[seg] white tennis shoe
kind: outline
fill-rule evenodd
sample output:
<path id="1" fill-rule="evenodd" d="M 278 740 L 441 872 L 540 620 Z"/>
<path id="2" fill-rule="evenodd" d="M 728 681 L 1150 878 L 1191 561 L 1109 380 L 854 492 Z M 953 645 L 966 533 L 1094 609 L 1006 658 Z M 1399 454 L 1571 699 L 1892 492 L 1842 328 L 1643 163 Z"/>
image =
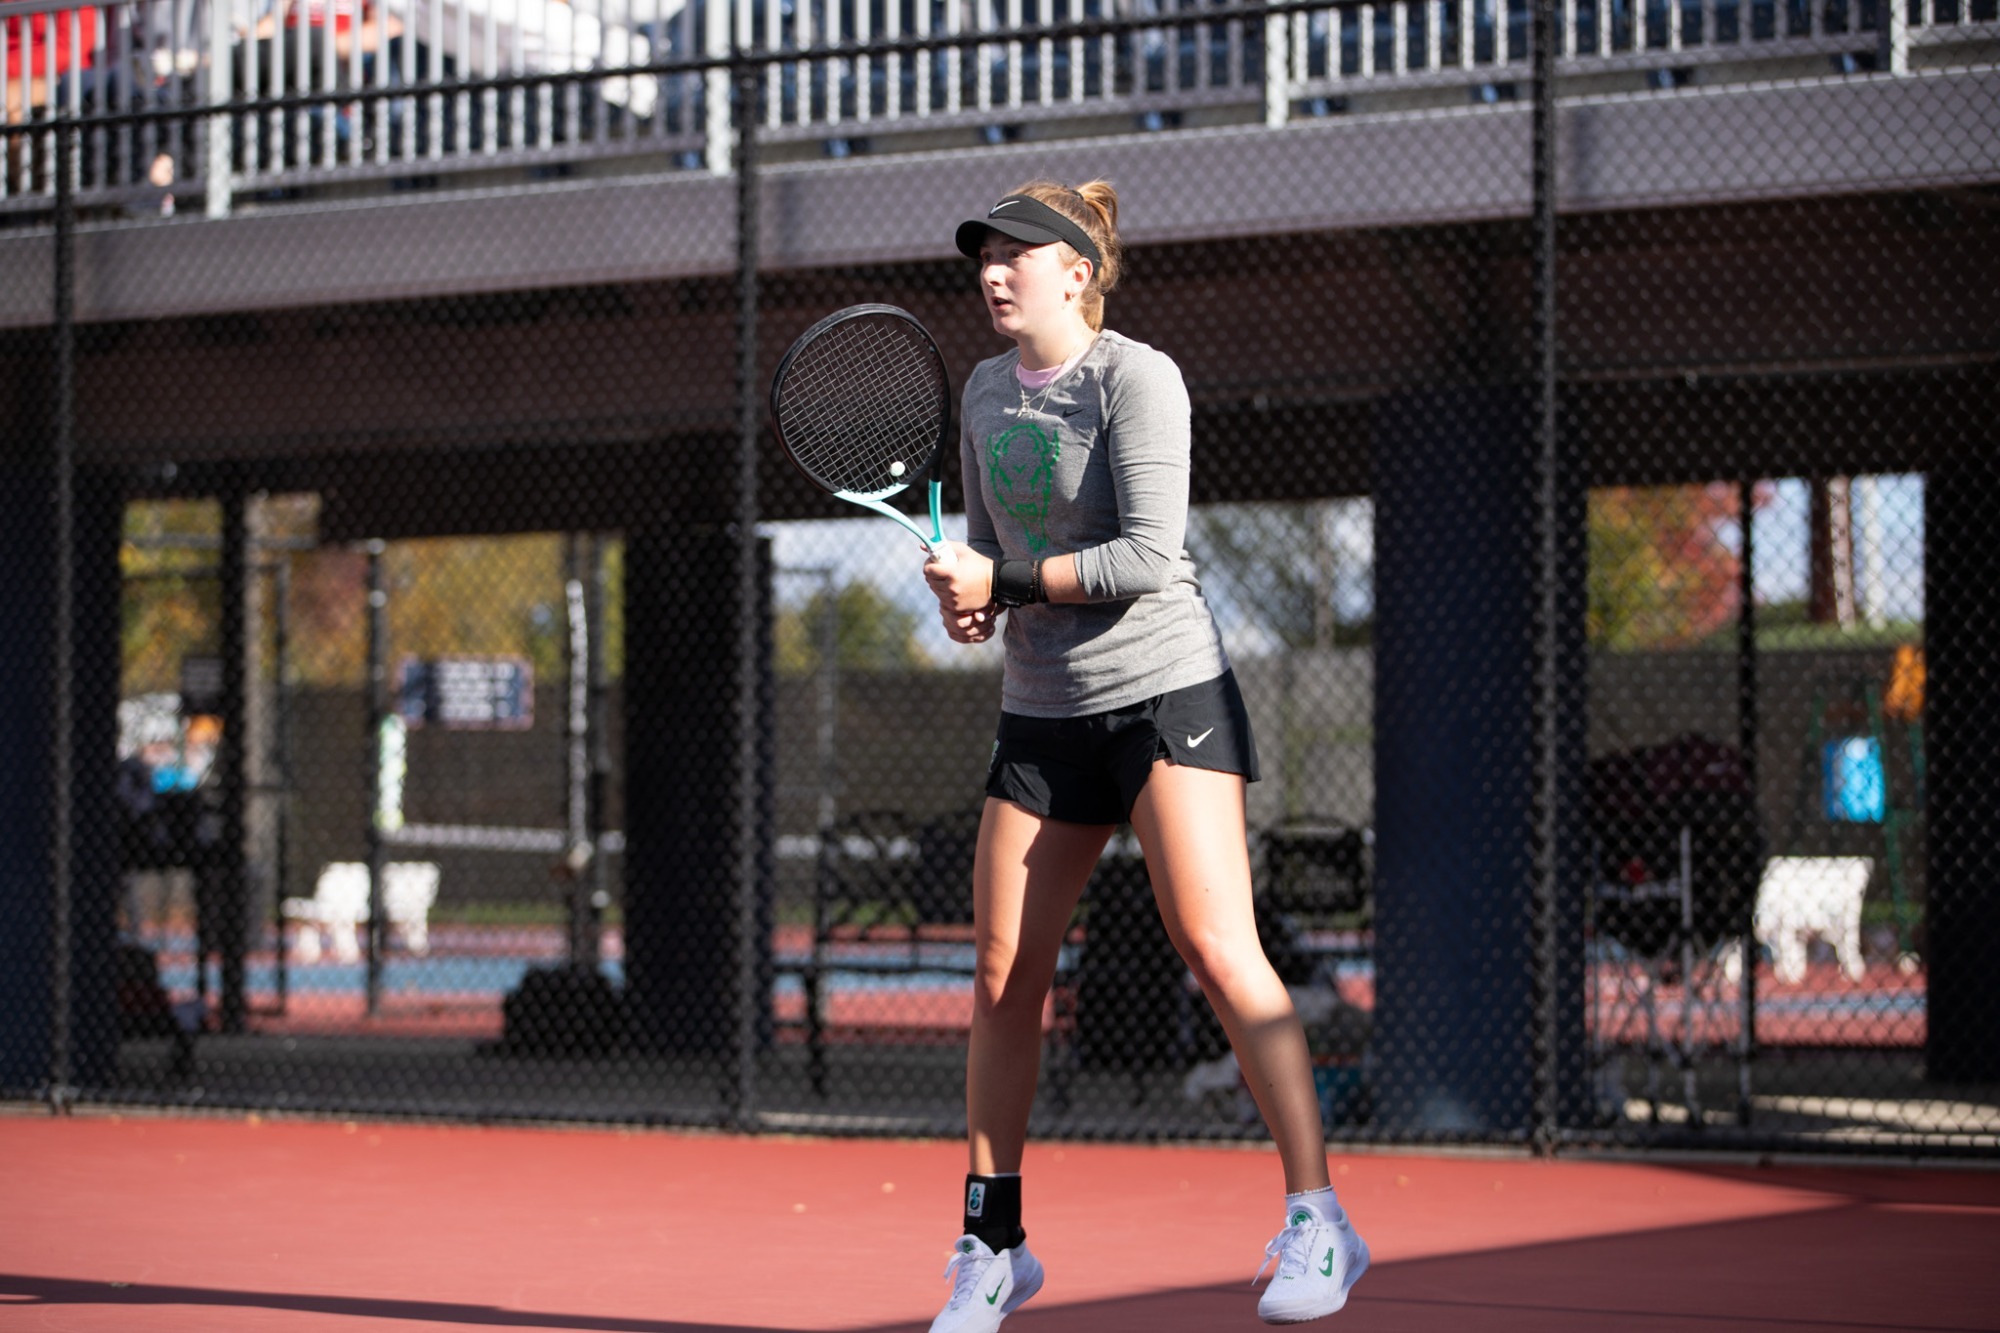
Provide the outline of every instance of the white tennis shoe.
<path id="1" fill-rule="evenodd" d="M 1343 1309 L 1350 1289 L 1370 1265 L 1370 1251 L 1341 1211 L 1336 1221 L 1328 1221 L 1310 1207 L 1294 1208 L 1286 1225 L 1267 1245 L 1265 1262 L 1256 1273 L 1259 1278 L 1274 1259 L 1278 1267 L 1258 1304 L 1259 1317 L 1269 1324 L 1303 1323 Z"/>
<path id="2" fill-rule="evenodd" d="M 1040 1291 L 1044 1276 L 1042 1266 L 1023 1243 L 995 1254 L 982 1240 L 967 1234 L 958 1239 L 944 1275 L 954 1280 L 951 1299 L 931 1324 L 931 1333 L 995 1333 L 1004 1318 Z"/>

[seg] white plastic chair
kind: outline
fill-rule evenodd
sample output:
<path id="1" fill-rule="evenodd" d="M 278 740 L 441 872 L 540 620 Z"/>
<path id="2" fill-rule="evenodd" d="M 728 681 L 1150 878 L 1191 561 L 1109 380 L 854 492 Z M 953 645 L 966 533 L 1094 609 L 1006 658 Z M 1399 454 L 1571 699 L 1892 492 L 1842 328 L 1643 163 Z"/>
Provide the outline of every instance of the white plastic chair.
<path id="1" fill-rule="evenodd" d="M 1754 929 L 1758 940 L 1772 951 L 1774 975 L 1787 985 L 1804 979 L 1810 942 L 1817 936 L 1831 945 L 1846 976 L 1858 982 L 1865 973 L 1861 941 L 1862 906 L 1873 867 L 1873 858 L 1840 856 L 1785 856 L 1769 858 L 1760 882 L 1754 915 Z M 1731 950 L 1726 967 L 1732 981 L 1740 975 L 1740 955 Z"/>
<path id="2" fill-rule="evenodd" d="M 294 944 L 295 957 L 301 962 L 316 962 L 329 941 L 336 960 L 352 963 L 361 957 L 358 929 L 369 920 L 369 866 L 360 862 L 333 862 L 323 867 L 312 898 L 288 898 L 282 904 L 282 914 L 299 925 Z M 435 903 L 440 881 L 440 868 L 432 862 L 392 862 L 385 865 L 382 897 L 387 920 L 410 952 L 421 955 L 428 952 L 428 914 Z"/>

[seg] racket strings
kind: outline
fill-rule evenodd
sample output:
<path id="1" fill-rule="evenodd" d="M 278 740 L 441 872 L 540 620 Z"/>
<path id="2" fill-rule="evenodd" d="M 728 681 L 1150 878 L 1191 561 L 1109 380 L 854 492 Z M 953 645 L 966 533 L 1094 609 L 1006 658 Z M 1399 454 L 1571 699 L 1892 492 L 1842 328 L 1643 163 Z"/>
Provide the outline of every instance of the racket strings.
<path id="1" fill-rule="evenodd" d="M 948 404 L 942 367 L 928 340 L 899 317 L 863 317 L 837 324 L 798 350 L 786 368 L 774 397 L 780 436 L 803 470 L 832 489 L 880 496 L 902 489 L 929 468 L 941 441 Z"/>

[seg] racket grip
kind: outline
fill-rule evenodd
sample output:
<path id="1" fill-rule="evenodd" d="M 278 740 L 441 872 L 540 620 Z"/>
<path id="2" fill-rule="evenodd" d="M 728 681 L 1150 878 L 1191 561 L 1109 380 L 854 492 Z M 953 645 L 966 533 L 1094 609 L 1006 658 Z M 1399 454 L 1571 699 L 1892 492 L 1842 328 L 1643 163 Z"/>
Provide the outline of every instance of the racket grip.
<path id="1" fill-rule="evenodd" d="M 956 562 L 956 555 L 949 540 L 939 539 L 927 545 L 931 561 L 942 567 L 951 568 Z"/>

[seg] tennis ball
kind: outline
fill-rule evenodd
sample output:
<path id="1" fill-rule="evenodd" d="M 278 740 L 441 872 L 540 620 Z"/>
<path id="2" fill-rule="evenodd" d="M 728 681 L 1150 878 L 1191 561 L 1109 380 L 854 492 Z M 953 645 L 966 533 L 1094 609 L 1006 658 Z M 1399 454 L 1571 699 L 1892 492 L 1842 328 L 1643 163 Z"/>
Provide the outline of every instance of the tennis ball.
<path id="1" fill-rule="evenodd" d="M 905 465 L 901 460 L 889 462 L 888 469 L 891 476 L 901 477 L 905 470 Z"/>

